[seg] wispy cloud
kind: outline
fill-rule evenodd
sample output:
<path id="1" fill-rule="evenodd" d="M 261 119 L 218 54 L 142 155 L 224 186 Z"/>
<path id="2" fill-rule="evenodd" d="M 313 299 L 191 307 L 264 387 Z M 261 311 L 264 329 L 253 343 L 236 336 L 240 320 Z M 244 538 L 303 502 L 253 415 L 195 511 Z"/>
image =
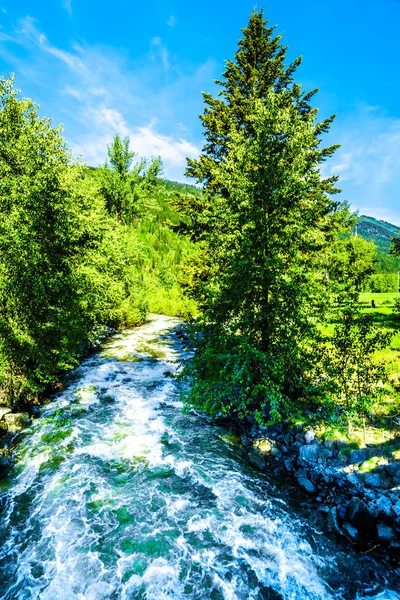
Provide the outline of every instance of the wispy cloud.
<path id="1" fill-rule="evenodd" d="M 65 48 L 53 44 L 34 18 L 27 16 L 19 22 L 10 35 L 6 34 L 0 40 L 0 53 L 18 72 L 17 85 L 21 86 L 20 79 L 24 79 L 22 65 L 28 70 L 25 79 L 26 84 L 35 83 L 47 103 L 45 112 L 65 122 L 65 135 L 77 155 L 81 154 L 88 163 L 95 166 L 104 162 L 108 145 L 115 133 L 130 136 L 133 149 L 141 156 L 161 156 L 164 163 L 166 176 L 172 179 L 182 180 L 187 156 L 194 157 L 199 153 L 200 139 L 193 136 L 189 124 L 184 122 L 184 114 L 197 114 L 201 106 L 200 90 L 204 87 L 204 82 L 213 80 L 215 64 L 210 62 L 192 68 L 189 72 L 183 73 L 176 67 L 172 68 L 167 49 L 161 38 L 152 38 L 149 48 L 149 54 L 139 63 L 128 67 L 126 58 L 111 48 L 74 43 Z M 190 102 L 185 97 L 185 91 L 190 91 L 192 97 L 198 98 L 198 105 L 190 109 Z M 16 53 L 9 52 L 15 47 L 21 47 L 21 55 L 30 57 L 22 62 Z M 36 94 L 33 99 L 41 101 Z"/>
<path id="2" fill-rule="evenodd" d="M 400 119 L 392 118 L 386 115 L 380 108 L 359 104 L 347 116 L 339 117 L 334 127 L 331 136 L 343 145 L 328 165 L 324 172 L 340 175 L 340 186 L 343 190 L 343 196 L 362 212 L 399 223 L 398 208 L 390 205 L 391 199 L 399 196 L 400 184 Z"/>
<path id="3" fill-rule="evenodd" d="M 71 15 L 72 13 L 72 0 L 65 0 L 64 3 L 64 7 L 69 14 Z"/>
<path id="4" fill-rule="evenodd" d="M 176 25 L 176 17 L 173 15 L 171 15 L 168 20 L 167 22 L 168 26 L 173 27 Z"/>
<path id="5" fill-rule="evenodd" d="M 151 44 L 154 49 L 156 49 L 156 53 L 161 60 L 163 67 L 167 72 L 170 68 L 169 54 L 167 48 L 163 43 L 161 37 L 155 37 L 151 40 Z"/>

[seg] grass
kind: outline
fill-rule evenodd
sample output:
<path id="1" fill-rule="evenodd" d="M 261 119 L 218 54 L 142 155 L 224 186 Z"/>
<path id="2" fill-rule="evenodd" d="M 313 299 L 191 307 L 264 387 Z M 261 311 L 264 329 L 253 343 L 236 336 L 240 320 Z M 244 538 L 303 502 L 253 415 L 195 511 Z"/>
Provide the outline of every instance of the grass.
<path id="1" fill-rule="evenodd" d="M 385 364 L 388 375 L 388 380 L 382 383 L 383 394 L 374 403 L 370 422 L 364 427 L 353 427 L 349 430 L 334 425 L 324 424 L 317 427 L 319 436 L 324 438 L 335 439 L 341 439 L 350 445 L 359 448 L 363 448 L 370 445 L 380 449 L 379 453 L 383 453 L 393 459 L 400 460 L 400 316 L 395 311 L 395 302 L 400 296 L 396 293 L 367 293 L 359 294 L 362 313 L 372 315 L 375 325 L 393 332 L 393 336 L 388 347 L 382 350 L 375 352 L 374 357 Z M 332 315 L 330 322 L 324 323 L 321 327 L 322 332 L 328 336 L 334 333 L 335 321 L 335 315 Z M 371 306 L 374 299 L 375 307 Z"/>

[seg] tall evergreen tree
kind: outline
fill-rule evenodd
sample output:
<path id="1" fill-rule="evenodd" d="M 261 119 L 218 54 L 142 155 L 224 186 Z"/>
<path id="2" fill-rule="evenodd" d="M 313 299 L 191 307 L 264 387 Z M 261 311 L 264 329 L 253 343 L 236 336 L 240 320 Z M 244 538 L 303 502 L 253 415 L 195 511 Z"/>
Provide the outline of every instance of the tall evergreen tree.
<path id="1" fill-rule="evenodd" d="M 293 75 L 303 59 L 299 57 L 286 67 L 285 62 L 287 47 L 281 44 L 281 35 L 274 36 L 275 27 L 268 27 L 268 21 L 264 19 L 263 10 L 252 12 L 247 28 L 242 29 L 243 35 L 233 60 L 226 61 L 226 68 L 221 79 L 214 82 L 222 88 L 216 98 L 208 93 L 203 93 L 206 108 L 200 117 L 203 125 L 206 141 L 199 159 L 188 160 L 187 175 L 204 184 L 207 191 L 227 193 L 222 183 L 218 185 L 213 174 L 216 166 L 224 159 L 229 151 L 229 142 L 234 131 L 240 132 L 244 135 L 250 137 L 254 134 L 252 116 L 255 100 L 265 101 L 270 92 L 284 92 L 285 103 L 295 105 L 299 113 L 307 119 L 310 112 L 317 113 L 310 105 L 310 100 L 318 90 L 303 92 L 300 85 L 294 82 Z M 319 124 L 315 131 L 316 136 L 328 130 L 334 116 Z M 325 157 L 329 156 L 336 148 L 333 147 L 318 151 Z"/>
<path id="2" fill-rule="evenodd" d="M 337 177 L 322 178 L 320 164 L 335 151 L 336 147 L 320 148 L 321 134 L 327 132 L 333 117 L 320 123 L 316 121 L 317 110 L 308 103 L 316 90 L 306 94 L 292 79 L 300 58 L 286 68 L 284 62 L 286 49 L 264 19 L 262 11 L 254 11 L 233 61 L 228 61 L 223 80 L 218 82 L 223 89 L 218 98 L 205 94 L 206 107 L 202 120 L 205 130 L 206 143 L 199 160 L 189 161 L 188 173 L 204 184 L 206 195 L 204 202 L 181 200 L 186 222 L 181 226 L 203 245 L 203 265 L 195 264 L 193 292 L 202 307 L 201 335 L 194 358 L 186 371 L 193 381 L 188 402 L 213 414 L 253 415 L 262 422 L 287 416 L 291 400 L 299 397 L 313 385 L 312 372 L 315 362 L 318 337 L 317 321 L 323 312 L 327 294 L 329 253 L 325 251 L 350 218 L 347 206 L 342 207 L 331 197 L 339 191 L 336 187 Z"/>

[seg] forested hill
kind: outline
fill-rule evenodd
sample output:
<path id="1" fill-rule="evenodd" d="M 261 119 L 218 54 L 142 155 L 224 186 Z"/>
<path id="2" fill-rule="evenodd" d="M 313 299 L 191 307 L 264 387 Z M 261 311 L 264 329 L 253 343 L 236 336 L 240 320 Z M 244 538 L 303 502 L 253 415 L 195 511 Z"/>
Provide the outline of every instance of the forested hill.
<path id="1" fill-rule="evenodd" d="M 392 237 L 396 236 L 400 232 L 400 228 L 392 224 L 382 220 L 378 220 L 369 216 L 361 215 L 357 227 L 358 234 L 368 241 L 374 241 L 379 249 L 388 252 L 390 247 Z"/>

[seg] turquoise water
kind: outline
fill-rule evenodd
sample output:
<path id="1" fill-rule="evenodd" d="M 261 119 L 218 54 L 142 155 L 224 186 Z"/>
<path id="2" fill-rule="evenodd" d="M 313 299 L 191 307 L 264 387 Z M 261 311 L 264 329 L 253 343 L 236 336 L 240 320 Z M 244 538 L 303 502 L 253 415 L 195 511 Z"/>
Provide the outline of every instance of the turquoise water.
<path id="1" fill-rule="evenodd" d="M 387 600 L 399 598 L 396 574 L 326 537 L 316 522 L 312 524 L 290 498 L 293 493 L 251 468 L 230 433 L 194 413 L 182 414 L 178 385 L 173 377 L 186 353 L 173 331 L 179 321 L 165 317 L 156 317 L 139 329 L 116 335 L 100 354 L 87 359 L 74 373 L 65 390 L 45 409 L 18 446 L 16 468 L 2 485 L 0 496 L 0 574 L 0 598 L 7 600 L 156 600 L 171 599 L 252 600 L 358 598 L 373 597 Z"/>

